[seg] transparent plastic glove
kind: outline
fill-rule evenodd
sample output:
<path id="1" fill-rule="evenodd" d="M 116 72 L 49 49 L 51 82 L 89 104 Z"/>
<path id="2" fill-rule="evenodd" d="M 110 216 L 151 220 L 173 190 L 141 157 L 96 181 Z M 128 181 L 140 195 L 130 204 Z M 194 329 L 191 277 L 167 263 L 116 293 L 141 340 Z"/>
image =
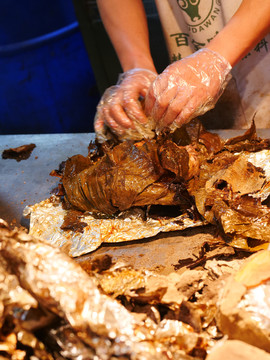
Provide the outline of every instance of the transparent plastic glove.
<path id="1" fill-rule="evenodd" d="M 168 128 L 172 131 L 198 116 L 203 114 L 214 107 L 226 86 L 230 78 L 231 65 L 220 55 L 209 49 L 201 49 L 193 54 L 168 66 L 156 79 L 150 87 L 145 99 L 145 113 L 156 122 L 156 130 L 158 134 L 162 129 Z"/>
<path id="2" fill-rule="evenodd" d="M 100 143 L 106 140 L 110 137 L 110 132 L 107 132 L 108 128 L 120 139 L 127 139 L 138 140 L 146 137 L 150 138 L 154 136 L 153 127 L 154 129 L 154 124 L 149 122 L 144 112 L 141 99 L 144 99 L 150 85 L 156 77 L 158 75 L 150 70 L 137 68 L 128 71 L 120 75 L 119 79 L 116 85 L 109 88 L 105 91 L 97 107 L 94 124 L 97 139 Z"/>

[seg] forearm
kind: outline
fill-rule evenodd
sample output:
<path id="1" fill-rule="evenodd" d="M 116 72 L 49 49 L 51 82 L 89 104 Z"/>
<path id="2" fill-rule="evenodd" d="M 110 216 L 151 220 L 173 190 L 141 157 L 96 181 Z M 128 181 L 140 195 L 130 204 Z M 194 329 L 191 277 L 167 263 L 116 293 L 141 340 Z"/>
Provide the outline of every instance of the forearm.
<path id="1" fill-rule="evenodd" d="M 243 1 L 238 10 L 219 34 L 209 43 L 208 48 L 222 55 L 233 66 L 237 64 L 270 30 L 270 0 L 243 0 Z"/>
<path id="2" fill-rule="evenodd" d="M 103 23 L 117 54 L 123 70 L 126 71 L 135 68 L 143 68 L 155 71 L 155 67 L 151 56 L 149 42 L 148 26 L 143 4 L 141 0 L 97 0 L 99 10 Z"/>

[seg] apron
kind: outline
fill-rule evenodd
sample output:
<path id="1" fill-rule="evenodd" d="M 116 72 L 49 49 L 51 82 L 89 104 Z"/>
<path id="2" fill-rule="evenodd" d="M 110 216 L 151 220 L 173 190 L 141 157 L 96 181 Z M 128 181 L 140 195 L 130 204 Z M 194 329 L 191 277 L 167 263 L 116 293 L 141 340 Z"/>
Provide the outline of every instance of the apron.
<path id="1" fill-rule="evenodd" d="M 228 128 L 244 129 L 249 127 L 254 117 L 256 128 L 270 128 L 270 34 L 267 34 L 232 70 L 233 76 L 226 89 L 213 110 L 209 111 L 200 118 L 207 129 Z M 226 24 L 241 4 L 241 0 L 155 0 L 171 62 L 181 59 L 206 46 Z"/>

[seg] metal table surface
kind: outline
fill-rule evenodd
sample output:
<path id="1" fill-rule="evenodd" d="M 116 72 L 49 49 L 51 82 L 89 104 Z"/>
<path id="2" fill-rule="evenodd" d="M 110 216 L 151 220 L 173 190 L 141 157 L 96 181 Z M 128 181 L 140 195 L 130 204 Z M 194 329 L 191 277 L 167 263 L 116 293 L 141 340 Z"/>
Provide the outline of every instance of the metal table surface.
<path id="1" fill-rule="evenodd" d="M 12 159 L 0 159 L 0 217 L 9 222 L 13 221 L 17 225 L 28 227 L 29 221 L 22 216 L 25 206 L 36 203 L 49 197 L 52 189 L 56 187 L 59 178 L 49 176 L 52 170 L 57 169 L 60 163 L 69 157 L 76 154 L 86 155 L 89 142 L 94 139 L 94 134 L 48 134 L 44 135 L 10 135 L 0 136 L 0 148 L 1 154 L 4 149 L 11 148 L 35 142 L 36 146 L 29 159 L 18 162 Z M 77 258 L 76 261 L 87 264 L 97 256 L 110 255 L 113 262 L 123 262 L 138 269 L 142 268 L 152 270 L 163 274 L 167 274 L 175 271 L 175 266 L 180 259 L 190 258 L 204 242 L 215 238 L 215 229 L 210 226 L 206 226 L 175 232 L 159 234 L 153 238 L 114 244 L 103 244 L 95 251 Z M 224 139 L 243 134 L 244 130 L 221 130 L 215 131 Z M 270 129 L 265 130 L 258 130 L 258 135 L 263 138 L 270 138 Z"/>
<path id="2" fill-rule="evenodd" d="M 49 175 L 52 170 L 57 169 L 60 163 L 69 157 L 76 154 L 86 155 L 90 140 L 94 140 L 94 133 L 78 133 L 74 134 L 60 134 L 16 135 L 0 135 L 0 149 L 1 155 L 4 149 L 12 148 L 31 143 L 37 144 L 29 159 L 18 162 L 13 159 L 4 159 L 0 158 L 0 217 L 9 222 L 12 221 L 18 225 L 26 225 L 26 221 L 22 215 L 25 206 L 33 204 L 50 197 L 50 191 L 58 184 L 58 178 Z M 214 131 L 224 138 L 229 138 L 244 133 L 244 130 L 218 130 Z M 270 137 L 270 129 L 258 129 L 258 136 L 265 138 Z"/>
<path id="3" fill-rule="evenodd" d="M 9 222 L 13 222 L 17 225 L 27 226 L 27 221 L 22 215 L 25 206 L 33 204 L 50 197 L 50 191 L 57 186 L 59 179 L 49 175 L 52 170 L 57 169 L 62 161 L 73 155 L 78 154 L 87 155 L 87 150 L 90 140 L 94 140 L 94 134 L 81 134 L 52 134 L 30 135 L 0 135 L 0 150 L 2 155 L 3 150 L 10 148 L 14 148 L 23 145 L 33 143 L 36 145 L 31 155 L 27 160 L 23 160 L 19 162 L 13 159 L 0 159 L 0 217 Z"/>

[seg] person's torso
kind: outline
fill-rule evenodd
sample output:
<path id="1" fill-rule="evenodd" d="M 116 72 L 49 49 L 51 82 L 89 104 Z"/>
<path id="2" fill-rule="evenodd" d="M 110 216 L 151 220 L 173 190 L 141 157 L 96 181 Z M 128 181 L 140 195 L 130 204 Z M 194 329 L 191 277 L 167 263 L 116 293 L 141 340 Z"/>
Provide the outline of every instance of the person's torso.
<path id="1" fill-rule="evenodd" d="M 270 98 L 270 33 L 264 38 L 233 68 L 232 73 L 233 77 L 226 90 L 215 109 L 206 114 L 206 125 L 211 128 L 247 128 L 250 124 L 254 115 L 257 128 L 265 128 L 270 127 L 270 118 L 269 114 Z M 163 30 L 171 62 L 179 60 L 206 46 L 227 23 L 241 4 L 241 0 L 155 0 Z"/>

